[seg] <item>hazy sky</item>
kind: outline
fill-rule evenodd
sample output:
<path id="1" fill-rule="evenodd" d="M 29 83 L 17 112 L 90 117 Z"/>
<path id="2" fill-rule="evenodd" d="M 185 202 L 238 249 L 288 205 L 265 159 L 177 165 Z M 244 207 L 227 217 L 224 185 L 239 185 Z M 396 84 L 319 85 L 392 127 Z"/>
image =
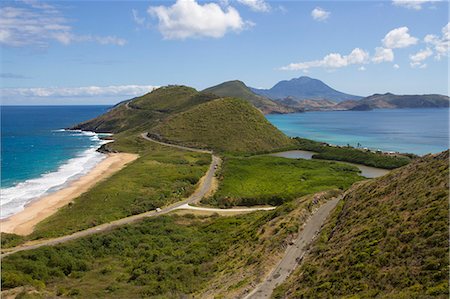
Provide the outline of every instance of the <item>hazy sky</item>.
<path id="1" fill-rule="evenodd" d="M 344 92 L 364 96 L 376 93 L 392 92 L 401 94 L 432 93 L 448 94 L 449 19 L 449 5 L 447 1 L 340 1 L 313 2 L 306 1 L 225 0 L 216 2 L 189 0 L 167 1 L 98 1 L 71 1 L 48 2 L 25 0 L 1 2 L 0 25 L 2 104 L 90 104 L 113 103 L 142 94 L 157 86 L 172 84 L 184 84 L 200 89 L 229 80 L 240 79 L 250 86 L 268 88 L 279 81 L 305 75 L 322 80 L 334 88 Z"/>

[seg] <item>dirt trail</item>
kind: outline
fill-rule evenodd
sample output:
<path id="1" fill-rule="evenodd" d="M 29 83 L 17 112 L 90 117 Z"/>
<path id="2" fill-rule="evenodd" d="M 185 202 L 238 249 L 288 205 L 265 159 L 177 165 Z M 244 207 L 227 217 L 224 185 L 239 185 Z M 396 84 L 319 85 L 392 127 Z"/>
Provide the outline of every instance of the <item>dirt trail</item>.
<path id="1" fill-rule="evenodd" d="M 30 250 L 45 246 L 55 245 L 98 233 L 109 231 L 117 227 L 135 222 L 147 218 L 167 214 L 175 210 L 188 209 L 205 211 L 213 213 L 218 211 L 243 212 L 250 212 L 260 210 L 270 210 L 275 208 L 273 207 L 263 208 L 265 207 L 232 209 L 220 209 L 197 207 L 190 206 L 189 204 L 198 203 L 206 194 L 210 194 L 214 188 L 213 181 L 215 177 L 215 173 L 221 162 L 220 157 L 216 156 L 209 151 L 169 144 L 153 140 L 147 136 L 147 132 L 140 135 L 145 139 L 163 145 L 196 152 L 208 153 L 212 154 L 212 160 L 207 172 L 199 181 L 199 185 L 195 192 L 186 199 L 163 208 L 159 212 L 155 211 L 150 211 L 106 223 L 84 230 L 76 232 L 72 234 L 56 238 L 50 239 L 31 241 L 19 246 L 12 248 L 3 249 L 1 258 L 17 252 Z"/>
<path id="2" fill-rule="evenodd" d="M 271 295 L 276 286 L 282 283 L 292 272 L 295 269 L 305 253 L 308 246 L 312 242 L 330 213 L 335 207 L 340 199 L 336 198 L 329 201 L 320 206 L 317 210 L 306 223 L 302 231 L 292 245 L 288 246 L 283 257 L 261 284 L 260 284 L 250 293 L 244 298 L 247 299 L 251 299 L 270 298 Z"/>

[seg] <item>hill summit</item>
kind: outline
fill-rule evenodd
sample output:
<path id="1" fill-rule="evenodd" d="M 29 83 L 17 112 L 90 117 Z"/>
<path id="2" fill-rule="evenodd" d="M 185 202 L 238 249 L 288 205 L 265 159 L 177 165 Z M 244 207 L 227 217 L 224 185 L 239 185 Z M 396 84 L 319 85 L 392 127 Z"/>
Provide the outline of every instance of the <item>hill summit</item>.
<path id="1" fill-rule="evenodd" d="M 230 97 L 239 98 L 247 101 L 263 112 L 264 114 L 275 113 L 286 113 L 299 112 L 300 110 L 276 102 L 264 96 L 254 93 L 244 82 L 237 80 L 228 81 L 212 87 L 205 89 L 203 92 L 215 94 L 221 97 Z"/>
<path id="2" fill-rule="evenodd" d="M 289 138 L 267 121 L 262 113 L 248 101 L 231 98 L 221 98 L 217 95 L 206 92 L 199 92 L 190 87 L 182 86 L 167 86 L 155 90 L 143 96 L 135 98 L 120 104 L 99 117 L 77 125 L 72 128 L 97 132 L 119 133 L 123 136 L 130 134 L 149 132 L 155 138 L 179 144 L 230 152 L 262 152 L 285 148 L 292 145 L 294 141 Z"/>
<path id="3" fill-rule="evenodd" d="M 288 97 L 296 100 L 313 99 L 323 99 L 338 102 L 346 100 L 357 100 L 362 97 L 344 93 L 336 90 L 319 80 L 305 76 L 288 80 L 284 80 L 279 82 L 269 89 L 260 89 L 252 88 L 252 91 L 260 95 L 265 96 L 273 100 L 278 100 L 288 98 Z"/>

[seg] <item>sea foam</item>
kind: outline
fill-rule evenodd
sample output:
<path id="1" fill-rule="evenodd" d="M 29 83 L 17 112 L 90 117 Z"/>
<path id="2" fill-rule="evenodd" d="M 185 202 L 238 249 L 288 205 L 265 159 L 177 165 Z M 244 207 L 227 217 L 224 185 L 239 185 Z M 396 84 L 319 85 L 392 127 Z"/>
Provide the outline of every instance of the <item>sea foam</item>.
<path id="1" fill-rule="evenodd" d="M 39 177 L 27 180 L 16 185 L 8 188 L 1 189 L 0 200 L 0 219 L 6 218 L 23 210 L 26 205 L 35 200 L 65 187 L 71 182 L 92 170 L 99 162 L 106 158 L 104 154 L 97 152 L 97 148 L 103 144 L 111 141 L 100 139 L 100 135 L 93 132 L 74 130 L 70 130 L 71 135 L 76 136 L 84 135 L 90 138 L 93 142 L 93 146 L 82 152 L 77 156 L 68 160 L 55 171 L 43 174 Z M 55 130 L 55 132 L 68 132 L 65 130 Z M 108 134 L 102 134 L 103 137 Z"/>

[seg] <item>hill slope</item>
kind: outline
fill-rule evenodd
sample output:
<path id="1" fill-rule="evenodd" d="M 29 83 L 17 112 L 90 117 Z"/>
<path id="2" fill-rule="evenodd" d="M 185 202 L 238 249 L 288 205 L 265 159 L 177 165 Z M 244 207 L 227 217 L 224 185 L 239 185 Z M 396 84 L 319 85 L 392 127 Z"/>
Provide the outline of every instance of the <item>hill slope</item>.
<path id="1" fill-rule="evenodd" d="M 299 109 L 290 108 L 281 104 L 275 102 L 263 96 L 256 94 L 248 87 L 241 81 L 236 80 L 222 83 L 218 85 L 203 90 L 203 92 L 216 94 L 221 97 L 231 97 L 243 99 L 249 102 L 264 113 L 266 114 L 273 113 L 285 113 L 298 112 Z"/>
<path id="2" fill-rule="evenodd" d="M 262 95 L 274 100 L 283 99 L 289 97 L 299 100 L 308 99 L 324 99 L 338 102 L 346 100 L 359 100 L 361 97 L 340 92 L 332 88 L 319 80 L 304 76 L 292 79 L 288 81 L 284 80 L 279 82 L 270 89 L 258 89 L 252 88 L 252 91 L 260 95 Z"/>
<path id="3" fill-rule="evenodd" d="M 201 93 L 190 87 L 182 86 L 169 86 L 159 88 L 142 96 L 126 101 L 119 105 L 114 107 L 106 113 L 94 119 L 84 122 L 73 127 L 72 129 L 79 129 L 88 131 L 117 133 L 131 129 L 135 129 L 144 126 L 152 126 L 170 115 L 190 108 L 194 106 L 211 100 L 217 98 L 216 95 Z"/>
<path id="4" fill-rule="evenodd" d="M 246 101 L 232 98 L 225 98 L 212 101 L 197 106 L 187 111 L 180 113 L 169 118 L 150 131 L 153 136 L 169 142 L 187 145 L 194 147 L 210 148 L 221 151 L 236 152 L 257 152 L 270 151 L 275 149 L 287 147 L 292 145 L 293 141 L 283 134 L 266 120 L 262 113 L 261 113 Z"/>
<path id="5" fill-rule="evenodd" d="M 356 110 L 360 111 L 365 110 L 380 109 L 391 108 L 389 109 L 408 108 L 438 108 L 449 107 L 449 96 L 431 94 L 429 95 L 397 95 L 390 93 L 385 94 L 375 94 L 357 101 L 344 101 L 335 106 L 336 109 Z"/>
<path id="6" fill-rule="evenodd" d="M 449 173 L 448 168 L 449 151 L 436 155 L 429 155 L 406 166 L 393 171 L 386 176 L 359 184 L 347 191 L 340 206 L 325 226 L 310 253 L 288 280 L 275 291 L 274 298 L 332 298 L 349 296 L 367 298 L 424 298 L 435 297 L 448 298 L 449 286 L 448 259 L 448 220 Z"/>

